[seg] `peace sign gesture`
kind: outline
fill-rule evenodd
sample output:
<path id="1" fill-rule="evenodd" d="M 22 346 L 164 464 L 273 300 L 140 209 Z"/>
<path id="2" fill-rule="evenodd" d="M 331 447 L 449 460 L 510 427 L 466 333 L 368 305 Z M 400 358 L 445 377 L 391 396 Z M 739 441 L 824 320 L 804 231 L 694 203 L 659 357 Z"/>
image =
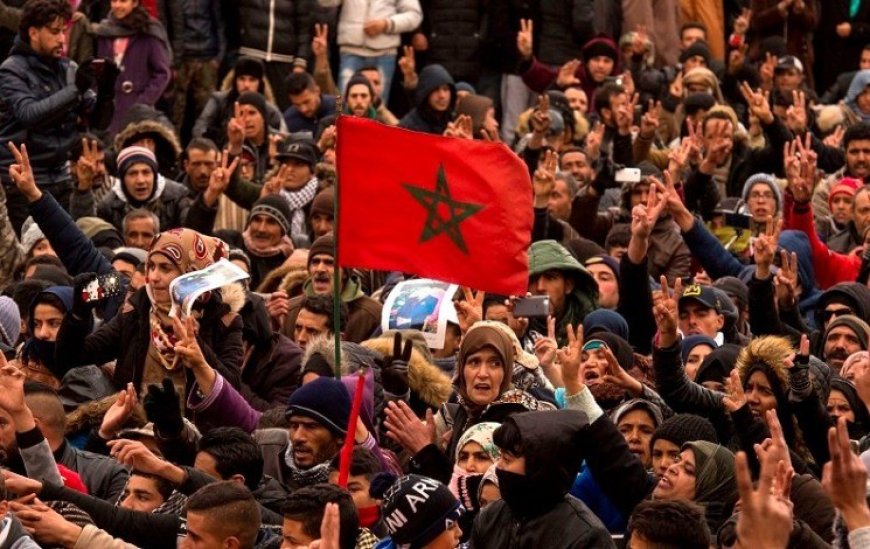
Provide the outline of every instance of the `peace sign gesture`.
<path id="1" fill-rule="evenodd" d="M 651 184 L 646 205 L 639 204 L 632 209 L 631 233 L 641 238 L 648 239 L 653 228 L 659 217 L 667 205 L 666 196 L 666 189 L 664 185 L 654 177 L 650 177 Z"/>
<path id="2" fill-rule="evenodd" d="M 640 396 L 643 392 L 643 387 L 642 383 L 627 373 L 623 367 L 619 363 L 610 348 L 604 348 L 605 361 L 605 374 L 602 379 L 603 382 L 612 384 L 620 387 L 631 394 L 635 398 Z"/>
<path id="3" fill-rule="evenodd" d="M 533 54 L 533 23 L 532 19 L 520 19 L 520 31 L 518 32 L 516 41 L 518 52 L 523 59 L 530 59 Z"/>
<path id="4" fill-rule="evenodd" d="M 37 186 L 25 144 L 21 144 L 20 149 L 10 140 L 8 147 L 12 153 L 15 159 L 15 163 L 11 164 L 9 170 L 9 174 L 19 191 L 26 197 L 29 202 L 34 202 L 42 197 L 42 193 Z"/>
<path id="5" fill-rule="evenodd" d="M 773 216 L 768 216 L 764 233 L 759 235 L 755 240 L 754 246 L 756 269 L 756 277 L 761 280 L 767 279 L 770 274 L 770 267 L 773 261 L 776 251 L 779 235 L 782 228 L 782 219 L 778 220 L 774 223 Z"/>
<path id="6" fill-rule="evenodd" d="M 582 324 L 578 326 L 575 332 L 570 322 L 567 326 L 568 345 L 556 351 L 556 356 L 562 370 L 562 378 L 568 395 L 574 395 L 579 393 L 585 385 L 582 381 L 580 375 L 581 357 L 584 341 Z"/>
<path id="7" fill-rule="evenodd" d="M 241 106 L 239 102 L 235 102 L 234 107 L 234 116 L 229 120 L 227 128 L 228 146 L 230 153 L 234 155 L 240 155 L 242 151 L 242 147 L 245 136 L 244 126 L 241 119 Z"/>
<path id="8" fill-rule="evenodd" d="M 231 164 L 227 165 L 230 156 L 229 151 L 225 149 L 222 155 L 218 154 L 219 158 L 220 166 L 214 169 L 210 176 L 209 184 L 203 196 L 204 203 L 211 207 L 216 203 L 220 195 L 225 191 L 229 184 L 232 175 L 235 171 L 239 163 L 240 157 L 235 157 Z"/>
<path id="9" fill-rule="evenodd" d="M 666 276 L 661 276 L 660 280 L 663 299 L 653 306 L 653 313 L 659 334 L 659 348 L 669 348 L 676 342 L 677 338 L 678 301 L 682 293 L 682 280 L 678 277 L 674 283 L 673 290 L 671 293 Z"/>
<path id="10" fill-rule="evenodd" d="M 195 319 L 191 316 L 186 316 L 183 323 L 178 317 L 173 317 L 173 322 L 174 332 L 177 338 L 177 342 L 174 348 L 175 352 L 180 356 L 186 367 L 193 369 L 210 368 L 205 359 L 196 337 L 197 328 Z"/>
<path id="11" fill-rule="evenodd" d="M 81 139 L 82 149 L 82 154 L 76 162 L 75 169 L 78 186 L 78 190 L 83 191 L 89 191 L 92 187 L 94 178 L 96 174 L 99 160 L 98 153 L 98 146 L 96 140 L 89 140 L 84 137 Z"/>
<path id="12" fill-rule="evenodd" d="M 740 85 L 740 91 L 749 107 L 752 114 L 758 118 L 764 124 L 769 124 L 773 122 L 774 116 L 771 110 L 769 100 L 770 96 L 770 92 L 763 89 L 753 90 L 747 82 L 743 81 Z"/>
<path id="13" fill-rule="evenodd" d="M 779 305 L 781 309 L 790 309 L 794 307 L 796 303 L 796 292 L 798 281 L 798 264 L 797 255 L 794 251 L 790 254 L 785 250 L 781 250 L 781 265 L 773 280 Z"/>
<path id="14" fill-rule="evenodd" d="M 314 29 L 314 36 L 311 43 L 311 49 L 316 59 L 325 59 L 328 53 L 328 24 L 315 24 Z"/>
<path id="15" fill-rule="evenodd" d="M 288 164 L 282 163 L 275 174 L 267 180 L 261 189 L 260 198 L 264 197 L 270 194 L 276 194 L 280 193 L 283 187 L 283 182 L 288 178 L 292 167 Z"/>
<path id="16" fill-rule="evenodd" d="M 738 370 L 736 368 L 731 371 L 726 384 L 727 388 L 727 395 L 723 398 L 722 403 L 726 410 L 732 414 L 747 404 L 747 401 Z"/>
<path id="17" fill-rule="evenodd" d="M 535 207 L 541 208 L 547 206 L 547 202 L 552 191 L 555 185 L 555 178 L 558 162 L 558 155 L 554 150 L 548 149 L 544 153 L 534 173 L 533 180 L 534 195 Z"/>
<path id="18" fill-rule="evenodd" d="M 461 333 L 464 334 L 477 322 L 483 319 L 483 302 L 486 295 L 484 291 L 478 291 L 474 294 L 471 289 L 467 287 L 462 288 L 464 297 L 464 301 L 456 301 L 455 306 Z"/>

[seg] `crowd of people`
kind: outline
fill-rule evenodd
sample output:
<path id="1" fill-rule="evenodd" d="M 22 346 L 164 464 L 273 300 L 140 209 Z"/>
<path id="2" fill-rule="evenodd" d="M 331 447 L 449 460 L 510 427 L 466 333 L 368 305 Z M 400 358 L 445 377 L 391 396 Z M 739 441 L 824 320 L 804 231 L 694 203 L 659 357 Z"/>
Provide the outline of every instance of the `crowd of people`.
<path id="1" fill-rule="evenodd" d="M 706 548 L 870 547 L 870 185 L 870 3 L 866 0 L 370 0 L 0 0 L 0 149 L 0 548 L 452 548 L 559 547 Z M 530 188 L 534 206 L 526 295 L 498 295 L 463 286 L 438 314 L 444 342 L 428 337 L 430 318 L 404 329 L 390 329 L 389 298 L 415 274 L 344 267 L 336 257 L 337 117 L 354 117 L 456 140 L 481 140 L 512 149 L 528 169 Z M 214 287 L 179 309 L 173 280 L 229 262 L 248 277 Z M 384 216 L 414 213 L 371 211 L 372 224 Z M 521 306 L 545 302 L 543 313 Z"/>

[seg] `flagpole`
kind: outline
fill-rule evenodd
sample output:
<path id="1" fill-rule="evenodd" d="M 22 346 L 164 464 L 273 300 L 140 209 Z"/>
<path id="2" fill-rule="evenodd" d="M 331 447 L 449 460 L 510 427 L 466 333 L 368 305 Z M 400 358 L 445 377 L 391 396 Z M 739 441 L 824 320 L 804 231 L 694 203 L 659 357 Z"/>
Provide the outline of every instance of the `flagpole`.
<path id="1" fill-rule="evenodd" d="M 341 379 L 341 320 L 340 316 L 341 310 L 341 283 L 339 245 L 339 225 L 340 219 L 339 202 L 339 195 L 340 187 L 339 183 L 338 164 L 336 159 L 334 203 L 334 215 L 333 230 L 335 246 L 334 253 L 334 263 L 333 286 L 334 345 L 335 375 L 336 379 Z M 337 128 L 339 119 L 342 115 L 342 106 L 341 95 L 336 95 L 336 108 L 337 112 L 335 140 L 336 154 L 337 159 L 339 145 Z M 352 434 L 348 434 L 352 439 Z"/>

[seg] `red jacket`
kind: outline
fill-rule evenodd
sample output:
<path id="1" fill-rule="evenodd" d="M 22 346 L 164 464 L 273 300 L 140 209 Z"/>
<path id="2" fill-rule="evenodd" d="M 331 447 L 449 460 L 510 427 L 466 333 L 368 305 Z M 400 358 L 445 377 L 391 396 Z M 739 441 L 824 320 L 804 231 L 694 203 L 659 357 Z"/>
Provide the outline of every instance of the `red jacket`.
<path id="1" fill-rule="evenodd" d="M 813 210 L 810 204 L 795 204 L 790 209 L 788 201 L 786 201 L 785 229 L 800 230 L 806 234 L 811 245 L 813 265 L 817 283 L 820 289 L 824 290 L 840 282 L 846 282 L 855 281 L 860 270 L 862 262 L 861 257 L 853 254 L 842 254 L 831 251 L 819 238 L 815 230 Z"/>

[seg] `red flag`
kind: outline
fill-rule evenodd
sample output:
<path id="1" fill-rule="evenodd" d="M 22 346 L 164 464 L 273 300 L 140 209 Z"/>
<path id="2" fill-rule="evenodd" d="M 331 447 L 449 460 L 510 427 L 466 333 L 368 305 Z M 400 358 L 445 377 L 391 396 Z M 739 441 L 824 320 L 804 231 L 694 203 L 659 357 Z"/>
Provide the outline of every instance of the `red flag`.
<path id="1" fill-rule="evenodd" d="M 337 153 L 339 216 L 338 248 L 341 266 L 401 271 L 502 294 L 525 294 L 528 283 L 527 249 L 530 243 L 533 220 L 532 187 L 526 165 L 504 145 L 424 134 L 388 126 L 361 118 L 341 116 L 337 124 Z"/>

